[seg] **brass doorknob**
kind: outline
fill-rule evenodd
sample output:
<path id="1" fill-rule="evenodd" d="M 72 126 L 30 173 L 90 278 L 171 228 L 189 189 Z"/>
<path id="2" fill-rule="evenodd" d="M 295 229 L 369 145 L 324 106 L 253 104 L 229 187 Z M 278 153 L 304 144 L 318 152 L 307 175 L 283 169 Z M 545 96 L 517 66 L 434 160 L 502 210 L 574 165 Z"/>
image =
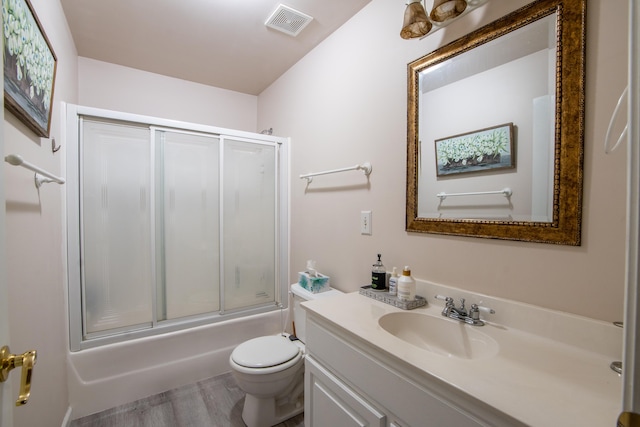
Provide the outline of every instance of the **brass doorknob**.
<path id="1" fill-rule="evenodd" d="M 11 354 L 8 346 L 3 346 L 0 350 L 0 382 L 5 382 L 9 376 L 9 372 L 16 367 L 22 366 L 19 396 L 15 406 L 25 405 L 30 397 L 31 382 L 33 369 L 36 362 L 37 355 L 35 350 L 31 350 L 19 355 Z"/>
<path id="2" fill-rule="evenodd" d="M 636 427 L 640 426 L 640 414 L 632 412 L 624 412 L 620 414 L 617 423 L 617 427 Z"/>

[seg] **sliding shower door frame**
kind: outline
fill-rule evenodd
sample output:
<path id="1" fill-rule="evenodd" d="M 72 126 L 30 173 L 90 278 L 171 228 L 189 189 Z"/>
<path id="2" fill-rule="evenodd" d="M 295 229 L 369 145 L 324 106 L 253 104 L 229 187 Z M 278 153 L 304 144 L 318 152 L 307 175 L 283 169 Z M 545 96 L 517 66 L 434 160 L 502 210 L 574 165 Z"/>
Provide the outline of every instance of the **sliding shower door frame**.
<path id="1" fill-rule="evenodd" d="M 276 310 L 288 307 L 289 235 L 289 210 L 290 206 L 289 183 L 290 158 L 289 153 L 289 139 L 274 136 L 138 115 L 69 104 L 64 104 L 67 154 L 67 235 L 68 295 L 70 338 L 70 346 L 73 351 L 189 328 Z M 159 129 L 210 136 L 218 138 L 220 155 L 223 156 L 225 141 L 238 141 L 275 147 L 276 174 L 275 179 L 275 240 L 274 244 L 275 262 L 275 302 L 237 310 L 224 310 L 223 267 L 223 251 L 224 233 L 220 227 L 220 312 L 198 315 L 167 321 L 157 319 L 157 295 L 152 295 L 153 311 L 153 320 L 150 325 L 140 325 L 132 330 L 111 330 L 104 333 L 87 334 L 83 311 L 82 273 L 81 230 L 80 223 L 82 219 L 80 197 L 80 173 L 82 166 L 79 159 L 82 117 L 91 117 L 100 119 L 149 125 L 151 161 L 155 163 L 155 131 Z M 152 231 L 149 245 L 154 255 L 156 249 L 156 223 L 159 219 L 152 215 L 151 225 Z M 153 292 L 156 292 L 157 276 L 156 256 L 152 255 L 152 270 Z M 219 194 L 220 225 L 223 220 L 223 201 Z M 155 167 L 151 167 L 150 182 L 155 185 Z M 151 203 L 156 203 L 154 191 L 151 191 Z M 223 186 L 221 166 L 219 188 Z M 225 164 L 220 156 L 220 165 Z"/>

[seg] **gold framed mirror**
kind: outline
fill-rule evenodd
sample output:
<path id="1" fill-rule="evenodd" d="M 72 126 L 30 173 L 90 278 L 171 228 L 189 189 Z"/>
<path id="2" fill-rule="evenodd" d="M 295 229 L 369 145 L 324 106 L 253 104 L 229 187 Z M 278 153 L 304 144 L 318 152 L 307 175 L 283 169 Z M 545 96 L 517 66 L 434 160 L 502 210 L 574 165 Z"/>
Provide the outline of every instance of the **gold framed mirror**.
<path id="1" fill-rule="evenodd" d="M 580 245 L 583 173 L 584 118 L 585 32 L 586 0 L 538 0 L 408 64 L 408 116 L 406 231 L 573 245 Z"/>

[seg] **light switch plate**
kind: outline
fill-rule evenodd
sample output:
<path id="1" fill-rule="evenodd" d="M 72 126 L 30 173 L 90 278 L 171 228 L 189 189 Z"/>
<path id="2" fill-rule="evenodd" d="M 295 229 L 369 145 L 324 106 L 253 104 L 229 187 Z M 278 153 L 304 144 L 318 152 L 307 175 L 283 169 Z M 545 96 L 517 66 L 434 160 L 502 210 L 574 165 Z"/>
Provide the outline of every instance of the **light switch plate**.
<path id="1" fill-rule="evenodd" d="M 361 234 L 364 235 L 372 235 L 372 223 L 371 225 L 372 217 L 372 211 L 361 211 L 360 230 Z"/>

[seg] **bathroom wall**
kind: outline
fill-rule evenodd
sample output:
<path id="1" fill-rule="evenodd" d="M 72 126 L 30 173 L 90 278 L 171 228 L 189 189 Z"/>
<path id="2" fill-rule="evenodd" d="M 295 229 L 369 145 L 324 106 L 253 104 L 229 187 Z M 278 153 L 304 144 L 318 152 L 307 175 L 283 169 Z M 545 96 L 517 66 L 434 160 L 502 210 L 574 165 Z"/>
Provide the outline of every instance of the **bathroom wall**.
<path id="1" fill-rule="evenodd" d="M 14 427 L 40 426 L 45 427 L 61 425 L 68 407 L 66 366 L 67 334 L 63 250 L 63 212 L 62 195 L 65 187 L 57 184 L 45 184 L 39 191 L 35 188 L 33 172 L 3 162 L 3 178 L 6 200 L 6 249 L 6 275 L 8 290 L 10 349 L 16 354 L 32 349 L 37 350 L 37 360 L 32 379 L 31 397 L 26 406 L 13 407 Z M 60 102 L 77 102 L 77 54 L 59 2 L 48 0 L 30 0 L 57 57 L 57 69 L 52 117 L 51 135 L 59 145 L 62 141 Z M 18 153 L 26 160 L 58 175 L 63 175 L 64 146 L 53 155 L 50 140 L 37 137 L 14 116 L 5 110 L 3 126 L 5 154 Z M 20 372 L 11 374 L 12 389 L 16 400 L 19 388 Z"/>
<path id="2" fill-rule="evenodd" d="M 257 132 L 257 97 L 241 93 L 195 83 L 82 57 L 78 57 L 79 82 L 79 101 L 80 105 L 208 125 L 252 132 Z"/>
<path id="3" fill-rule="evenodd" d="M 334 286 L 344 291 L 355 291 L 370 280 L 370 268 L 379 252 L 386 267 L 411 265 L 414 276 L 429 281 L 608 321 L 621 320 L 623 313 L 625 255 L 625 170 L 626 154 L 623 148 L 605 156 L 603 142 L 610 116 L 626 81 L 627 2 L 588 0 L 587 32 L 586 111 L 582 245 L 577 247 L 412 233 L 405 232 L 407 63 L 530 2 L 523 0 L 494 0 L 425 39 L 406 41 L 399 37 L 405 1 L 373 0 L 369 5 L 299 62 L 258 97 L 258 128 L 273 127 L 276 134 L 292 137 L 291 279 L 304 267 L 307 259 L 316 259 L 318 271 L 330 275 Z M 354 165 L 367 161 L 372 162 L 373 170 L 368 183 L 360 171 L 315 178 L 310 185 L 296 177 L 300 174 Z M 373 211 L 371 236 L 360 235 L 359 222 L 361 210 Z"/>

